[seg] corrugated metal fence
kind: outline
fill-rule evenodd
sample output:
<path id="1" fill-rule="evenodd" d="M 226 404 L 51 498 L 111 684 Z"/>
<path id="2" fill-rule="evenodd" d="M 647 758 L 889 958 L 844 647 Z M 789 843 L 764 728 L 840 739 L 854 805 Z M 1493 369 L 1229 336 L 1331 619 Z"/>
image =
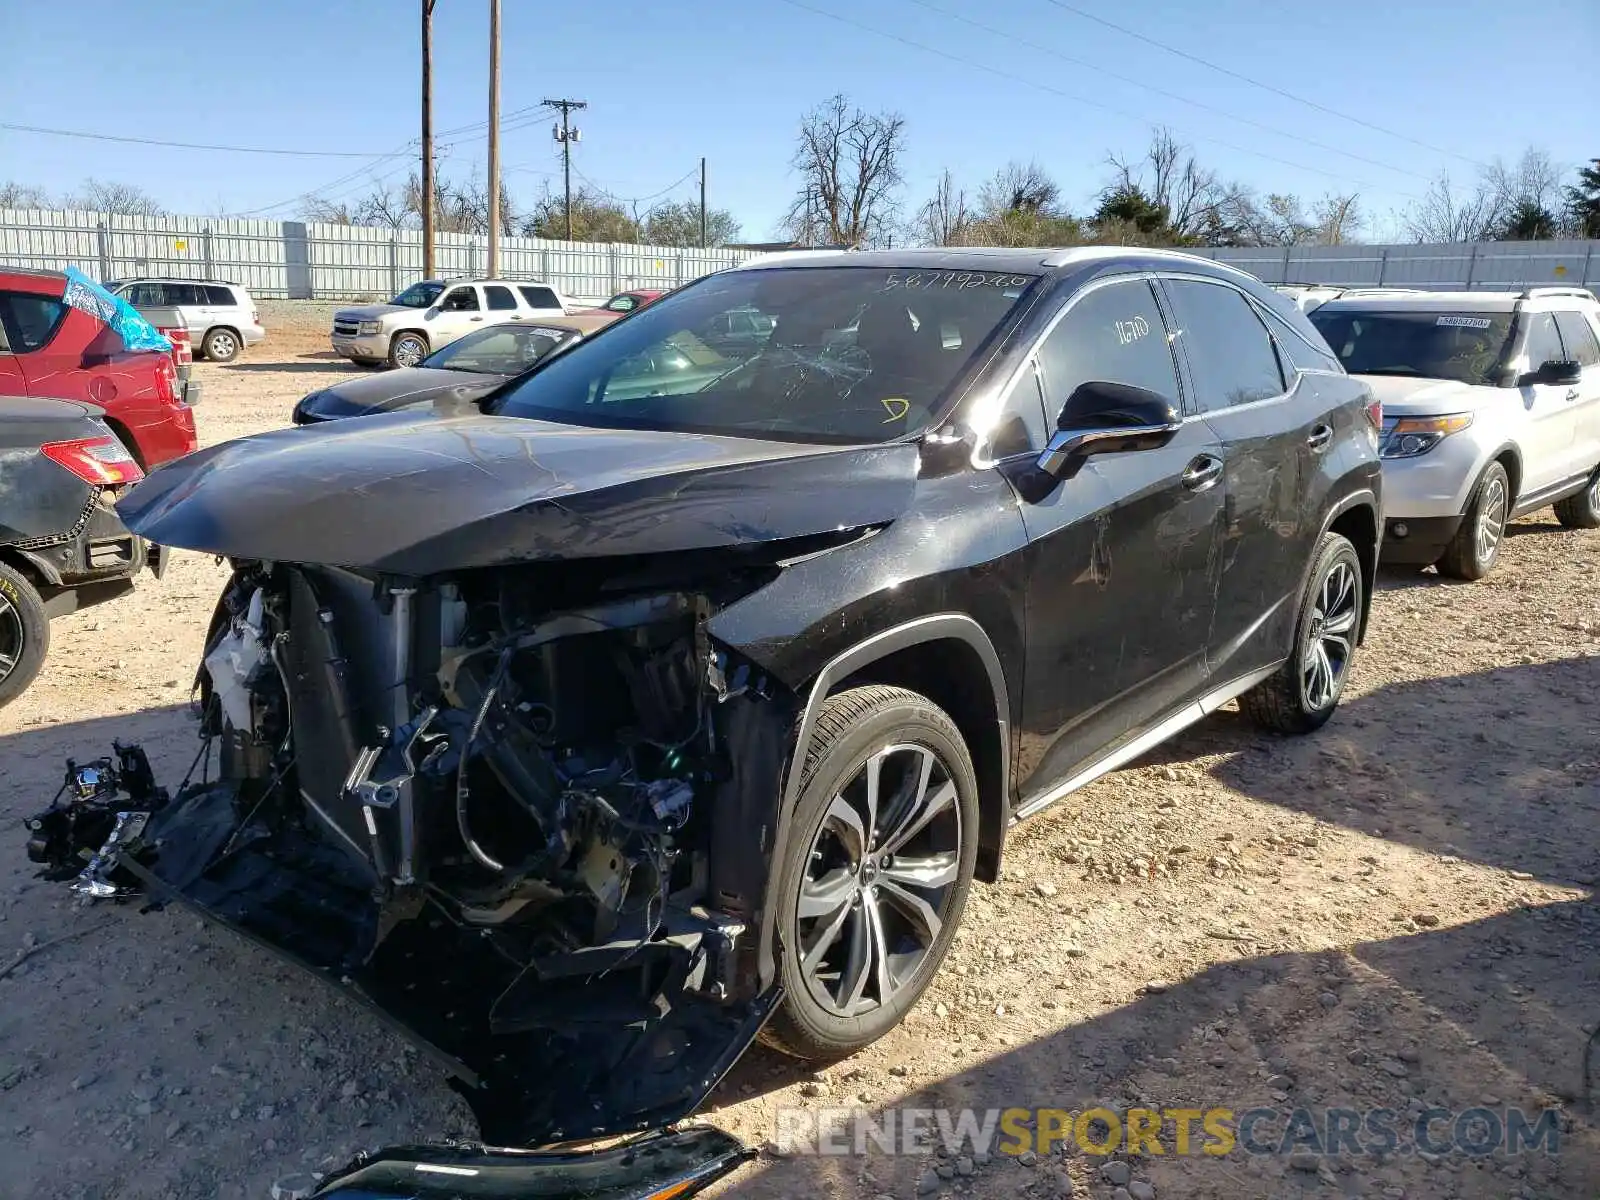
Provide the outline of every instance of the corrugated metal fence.
<path id="1" fill-rule="evenodd" d="M 343 300 L 388 297 L 422 275 L 421 232 L 317 223 L 174 216 L 139 218 L 85 211 L 0 210 L 0 264 L 59 269 L 70 263 L 99 280 L 148 274 L 229 278 L 263 298 Z M 1545 284 L 1600 285 L 1600 241 L 1545 241 L 1433 245 L 1364 245 L 1202 249 L 1194 252 L 1241 267 L 1270 283 L 1312 283 L 1457 289 L 1523 287 Z M 747 252 L 505 237 L 501 242 L 500 275 L 547 281 L 577 300 L 594 301 L 632 287 L 672 287 L 751 257 Z M 442 275 L 476 275 L 486 268 L 486 238 L 478 235 L 438 234 L 436 267 Z"/>
<path id="2" fill-rule="evenodd" d="M 227 279 L 242 285 L 259 298 L 346 300 L 390 297 L 423 275 L 421 231 L 300 222 L 178 216 L 132 217 L 92 212 L 0 209 L 0 264 L 59 270 L 70 264 L 99 280 L 145 275 Z M 500 276 L 545 281 L 577 300 L 596 301 L 632 287 L 670 288 L 752 257 L 746 252 L 513 237 L 500 239 Z M 436 269 L 443 275 L 479 275 L 486 267 L 486 236 L 441 233 L 436 236 Z"/>
<path id="3" fill-rule="evenodd" d="M 1600 241 L 1573 240 L 1429 245 L 1361 245 L 1202 249 L 1194 252 L 1243 269 L 1270 283 L 1413 287 L 1436 290 L 1503 289 L 1545 285 L 1600 286 Z"/>

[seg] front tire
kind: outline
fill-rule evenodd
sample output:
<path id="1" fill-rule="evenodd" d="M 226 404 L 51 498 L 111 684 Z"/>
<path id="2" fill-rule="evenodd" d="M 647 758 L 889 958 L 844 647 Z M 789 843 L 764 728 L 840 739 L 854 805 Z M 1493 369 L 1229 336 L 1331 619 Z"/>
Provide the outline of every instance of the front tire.
<path id="1" fill-rule="evenodd" d="M 50 639 L 49 622 L 40 596 L 29 580 L 9 565 L 0 562 L 0 709 L 20 696 L 37 676 L 47 653 Z"/>
<path id="2" fill-rule="evenodd" d="M 1331 717 L 1340 700 L 1353 662 L 1364 604 L 1364 587 L 1360 560 L 1351 542 L 1338 533 L 1328 532 L 1318 545 L 1296 620 L 1294 648 L 1290 657 L 1275 673 L 1240 698 L 1241 711 L 1264 729 L 1287 734 L 1305 734 L 1320 728 Z"/>
<path id="3" fill-rule="evenodd" d="M 409 367 L 414 366 L 429 353 L 429 342 L 424 334 L 413 332 L 403 332 L 395 335 L 391 341 L 388 357 L 388 362 L 391 367 Z"/>
<path id="4" fill-rule="evenodd" d="M 217 363 L 230 363 L 237 359 L 242 349 L 240 336 L 232 329 L 217 327 L 207 333 L 202 344 L 202 351 L 208 360 Z"/>
<path id="5" fill-rule="evenodd" d="M 1511 507 L 1510 480 L 1500 462 L 1492 462 L 1485 470 L 1472 496 L 1457 533 L 1436 565 L 1442 575 L 1466 581 L 1474 581 L 1485 577 L 1497 559 Z"/>
<path id="6" fill-rule="evenodd" d="M 1600 469 L 1596 469 L 1584 491 L 1557 502 L 1553 506 L 1558 521 L 1563 527 L 1589 529 L 1600 528 Z"/>
<path id="7" fill-rule="evenodd" d="M 827 698 L 805 755 L 800 798 L 787 844 L 780 848 L 776 896 L 784 1000 L 762 1034 L 771 1045 L 803 1059 L 828 1062 L 856 1052 L 896 1026 L 925 991 L 945 957 L 961 916 L 975 868 L 979 817 L 976 777 L 966 745 L 952 719 L 928 699 L 906 689 L 872 684 Z"/>

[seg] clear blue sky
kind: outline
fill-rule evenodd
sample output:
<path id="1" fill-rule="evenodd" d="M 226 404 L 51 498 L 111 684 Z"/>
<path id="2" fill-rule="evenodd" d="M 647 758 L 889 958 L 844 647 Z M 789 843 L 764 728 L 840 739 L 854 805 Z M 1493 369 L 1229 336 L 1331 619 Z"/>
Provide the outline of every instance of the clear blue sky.
<path id="1" fill-rule="evenodd" d="M 919 203 L 945 166 L 972 190 L 1007 159 L 1036 159 L 1061 181 L 1073 206 L 1084 208 L 1104 181 L 1107 151 L 1138 152 L 1155 123 L 1167 124 L 1225 176 L 1313 198 L 1333 189 L 1360 191 L 1368 211 L 1383 219 L 1442 168 L 1465 181 L 1476 169 L 1468 162 L 1295 102 L 1037 0 L 799 0 L 952 57 L 882 37 L 779 0 L 580 0 L 503 0 L 503 115 L 557 95 L 588 100 L 574 161 L 582 176 L 624 199 L 662 192 L 708 157 L 711 206 L 732 209 L 749 239 L 769 237 L 795 186 L 787 165 L 799 114 L 837 90 L 869 109 L 896 109 L 908 119 L 907 202 Z M 0 73 L 0 121 L 197 142 L 384 154 L 418 135 L 418 0 L 73 0 L 71 5 L 2 0 L 6 69 Z M 1600 108 L 1587 98 L 1600 57 L 1600 2 L 1551 0 L 1536 6 L 1493 0 L 1342 0 L 1309 4 L 1245 0 L 1069 0 L 1076 7 L 1357 119 L 1481 162 L 1538 145 L 1567 165 L 1600 155 Z M 296 213 L 295 197 L 367 166 L 363 159 L 274 157 L 93 142 L 0 130 L 0 177 L 67 190 L 89 175 L 141 185 L 174 211 Z M 438 0 L 435 12 L 435 130 L 480 123 L 486 114 L 487 0 Z M 501 156 L 514 194 L 532 195 L 544 180 L 559 186 L 559 161 L 546 118 L 506 129 Z M 447 173 L 482 167 L 482 132 L 448 146 Z M 1092 70 L 1085 62 L 1290 134 L 1270 132 Z M 387 159 L 370 170 L 403 182 L 409 160 Z M 928 10 L 927 4 L 1034 44 L 1030 47 Z M 326 193 L 352 198 L 367 186 L 364 173 Z M 1360 158 L 1305 145 L 1296 133 Z M 691 197 L 687 179 L 668 196 Z"/>

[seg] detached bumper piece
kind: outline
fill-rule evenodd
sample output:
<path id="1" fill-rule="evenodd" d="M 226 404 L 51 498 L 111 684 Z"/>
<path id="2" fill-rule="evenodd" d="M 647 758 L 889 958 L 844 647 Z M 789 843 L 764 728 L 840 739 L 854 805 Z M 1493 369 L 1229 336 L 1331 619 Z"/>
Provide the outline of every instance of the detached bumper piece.
<path id="1" fill-rule="evenodd" d="M 376 1151 L 324 1180 L 312 1194 L 313 1200 L 339 1196 L 349 1200 L 465 1200 L 469 1198 L 543 1198 L 547 1200 L 678 1200 L 696 1195 L 753 1157 L 753 1153 L 723 1131 L 708 1128 L 657 1134 L 599 1151 L 578 1153 L 544 1153 L 474 1147 L 399 1147 Z"/>

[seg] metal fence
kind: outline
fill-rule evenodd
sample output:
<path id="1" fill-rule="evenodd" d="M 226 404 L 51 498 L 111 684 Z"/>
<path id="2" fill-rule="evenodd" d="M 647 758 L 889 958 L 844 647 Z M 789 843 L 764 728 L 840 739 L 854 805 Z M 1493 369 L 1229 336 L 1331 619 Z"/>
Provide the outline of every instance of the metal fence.
<path id="1" fill-rule="evenodd" d="M 348 300 L 391 296 L 422 275 L 421 231 L 302 222 L 173 216 L 131 217 L 91 212 L 0 209 L 0 264 L 59 269 L 69 264 L 100 280 L 149 274 L 230 279 L 262 298 Z M 1470 289 L 1525 287 L 1545 284 L 1600 285 L 1600 241 L 1545 241 L 1431 245 L 1362 245 L 1200 249 L 1195 252 L 1247 270 L 1267 282 Z M 576 300 L 594 301 L 633 287 L 672 287 L 754 256 L 748 252 L 512 237 L 500 240 L 501 275 L 546 281 Z M 441 274 L 476 275 L 486 270 L 486 237 L 443 233 L 436 235 L 436 268 Z"/>
<path id="2" fill-rule="evenodd" d="M 139 275 L 226 279 L 241 284 L 259 298 L 348 300 L 390 297 L 423 275 L 421 231 L 303 222 L 178 216 L 134 217 L 92 212 L 0 209 L 0 264 L 51 269 L 73 266 L 101 281 Z M 547 282 L 577 301 L 598 301 L 627 288 L 670 288 L 752 257 L 749 252 L 512 237 L 501 239 L 498 275 Z M 442 275 L 479 275 L 487 268 L 486 236 L 437 233 L 435 269 Z"/>
<path id="3" fill-rule="evenodd" d="M 1439 290 L 1507 289 L 1546 285 L 1600 286 L 1600 241 L 1493 242 L 1460 244 L 1303 246 L 1298 247 L 1202 249 L 1194 252 L 1243 269 L 1270 283 L 1411 287 Z"/>

